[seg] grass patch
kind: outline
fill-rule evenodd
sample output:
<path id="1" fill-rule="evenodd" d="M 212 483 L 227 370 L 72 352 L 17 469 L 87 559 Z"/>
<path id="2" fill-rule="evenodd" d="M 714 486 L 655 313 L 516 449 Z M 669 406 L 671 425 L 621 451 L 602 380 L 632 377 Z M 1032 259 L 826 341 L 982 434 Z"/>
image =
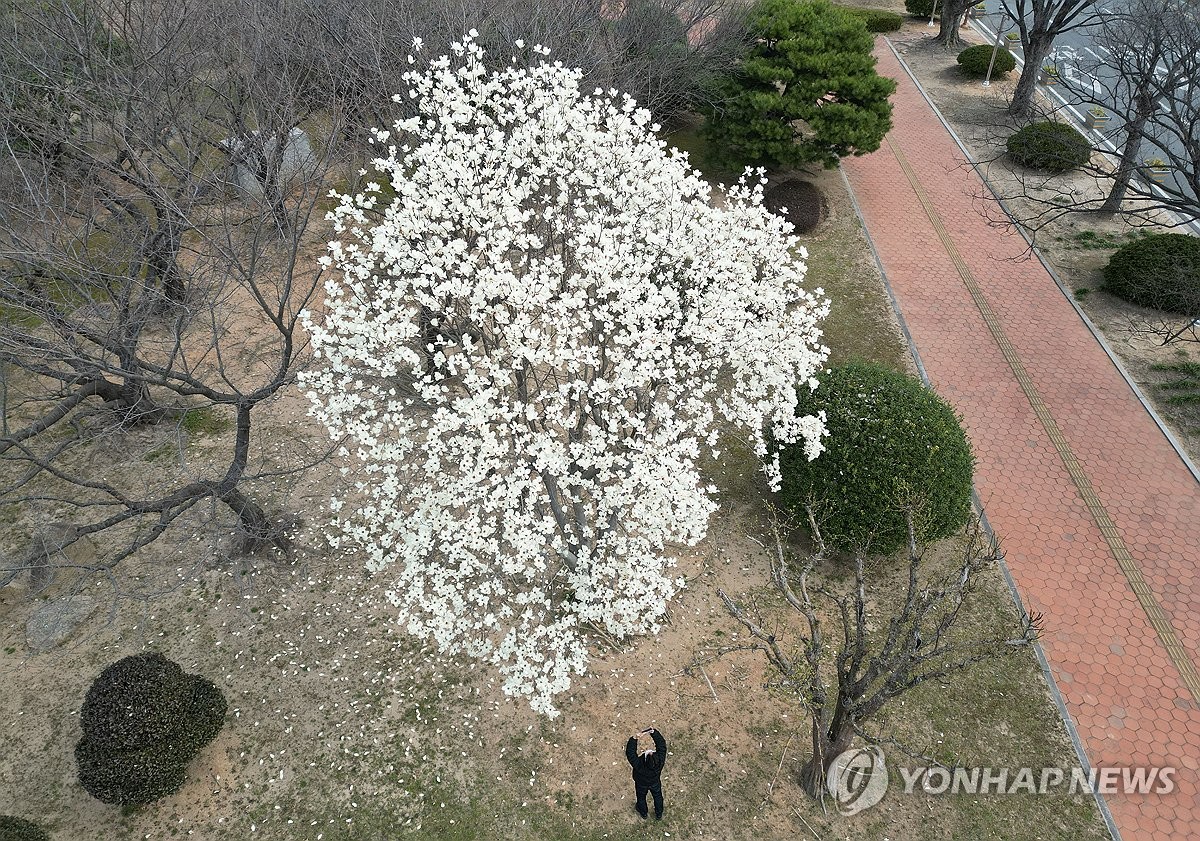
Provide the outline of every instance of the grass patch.
<path id="1" fill-rule="evenodd" d="M 142 457 L 143 461 L 150 463 L 154 463 L 169 459 L 176 449 L 176 444 L 169 442 L 160 445 L 146 452 Z"/>
<path id="2" fill-rule="evenodd" d="M 726 184 L 730 184 L 736 181 L 741 173 L 726 168 L 716 163 L 702 132 L 703 121 L 699 118 L 663 135 L 668 147 L 672 147 L 688 154 L 689 162 L 692 167 L 701 171 L 708 180 Z"/>
<path id="3" fill-rule="evenodd" d="M 213 406 L 187 410 L 181 420 L 181 427 L 191 436 L 213 436 L 222 434 L 231 428 L 232 422 L 226 417 L 218 413 Z"/>
<path id="4" fill-rule="evenodd" d="M 1177 362 L 1152 364 L 1150 370 L 1165 379 L 1151 383 L 1167 414 L 1175 421 L 1190 431 L 1200 430 L 1200 362 L 1182 360 Z"/>

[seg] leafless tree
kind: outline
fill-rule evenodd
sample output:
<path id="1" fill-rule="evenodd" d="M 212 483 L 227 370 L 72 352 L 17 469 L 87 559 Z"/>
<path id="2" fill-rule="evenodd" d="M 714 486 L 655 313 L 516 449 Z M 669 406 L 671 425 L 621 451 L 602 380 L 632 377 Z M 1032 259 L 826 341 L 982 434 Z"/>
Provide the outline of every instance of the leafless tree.
<path id="1" fill-rule="evenodd" d="M 407 116 L 405 98 L 393 102 L 393 96 L 406 90 L 402 79 L 417 39 L 424 54 L 440 55 L 472 28 L 497 62 L 507 64 L 520 40 L 527 50 L 538 44 L 551 48 L 551 59 L 583 69 L 588 87 L 615 88 L 631 95 L 666 125 L 705 96 L 708 77 L 734 64 L 745 39 L 738 0 L 562 0 L 552 3 L 514 0 L 295 0 L 289 12 L 301 37 L 282 47 L 281 57 L 308 69 L 303 78 L 303 96 L 314 105 L 334 101 L 347 105 L 347 128 L 352 137 L 365 138 L 369 128 L 388 125 L 398 116 Z"/>
<path id="2" fill-rule="evenodd" d="M 1096 209 L 1104 213 L 1120 213 L 1127 197 L 1137 200 L 1141 207 L 1162 207 L 1190 216 L 1200 215 L 1200 175 L 1195 164 L 1200 158 L 1200 140 L 1195 129 L 1200 123 L 1200 93 L 1194 88 L 1200 76 L 1200 27 L 1194 13 L 1176 0 L 1129 0 L 1124 6 L 1102 13 L 1095 40 L 1105 57 L 1102 62 L 1074 54 L 1059 58 L 1062 91 L 1079 103 L 1101 107 L 1115 118 L 1106 134 L 1120 144 L 1116 167 L 1098 174 L 1110 173 L 1111 183 L 1106 198 Z M 1149 183 L 1134 181 L 1133 176 L 1144 169 L 1145 158 L 1160 158 L 1173 175 L 1152 188 Z M 1098 96 L 1097 84 L 1106 88 Z M 1147 153 L 1147 143 L 1153 144 L 1153 150 Z"/>
<path id="3" fill-rule="evenodd" d="M 875 568 L 880 564 L 859 553 L 850 559 L 854 583 L 844 590 L 822 579 L 820 569 L 829 559 L 817 521 L 810 509 L 808 517 L 815 547 L 796 563 L 779 521 L 773 518 L 770 543 L 762 543 L 771 558 L 771 581 L 793 614 L 802 620 L 797 642 L 791 645 L 776 633 L 777 625 L 754 609 L 719 591 L 727 611 L 750 633 L 750 647 L 763 652 L 774 672 L 776 688 L 799 701 L 811 714 L 812 755 L 800 772 L 801 786 L 815 798 L 823 795 L 830 766 L 856 736 L 873 742 L 879 739 L 862 729 L 886 704 L 929 680 L 938 680 L 987 660 L 1008 656 L 1031 646 L 1040 634 L 1040 615 L 1012 616 L 1011 627 L 987 627 L 976 634 L 964 628 L 981 575 L 1001 557 L 998 545 L 976 522 L 967 528 L 958 561 L 942 572 L 926 559 L 926 549 L 917 545 L 910 516 L 908 559 L 901 582 Z M 823 628 L 830 623 L 836 629 L 827 639 Z M 831 647 L 835 653 L 830 663 L 825 652 Z M 883 615 L 870 615 L 882 606 Z"/>
<path id="4" fill-rule="evenodd" d="M 1077 28 L 1097 24 L 1098 0 L 1004 0 L 1002 7 L 1005 13 L 1015 21 L 1019 31 L 1025 63 L 1008 109 L 1013 116 L 1025 116 L 1033 111 L 1037 77 L 1052 49 L 1055 41 L 1062 34 Z"/>
<path id="5" fill-rule="evenodd" d="M 294 34 L 271 4 L 221 0 L 163 5 L 152 0 L 51 0 L 8 8 L 0 61 L 10 106 L 4 115 L 0 167 L 10 202 L 0 220 L 0 362 L 3 366 L 5 423 L 0 440 L 0 493 L 4 502 L 36 513 L 31 542 L 0 562 L 0 585 L 29 569 L 41 585 L 55 568 L 105 575 L 206 501 L 218 501 L 241 527 L 243 551 L 287 546 L 282 522 L 249 489 L 274 469 L 251 459 L 255 420 L 293 379 L 307 348 L 298 313 L 315 301 L 320 272 L 308 240 L 337 157 L 340 114 L 330 106 L 316 113 L 296 97 L 302 72 L 280 61 L 279 43 Z M 190 464 L 181 442 L 174 452 L 175 469 L 157 472 L 144 464 L 138 429 L 168 423 L 180 443 L 180 429 L 198 409 L 225 420 L 233 429 L 228 447 L 208 464 Z"/>
<path id="6" fill-rule="evenodd" d="M 1085 113 L 1094 108 L 1110 121 L 1100 129 L 1107 143 L 1096 143 L 1097 152 L 1077 169 L 1092 181 L 1081 188 L 1079 178 L 1065 179 L 1061 175 L 1011 167 L 1015 185 L 996 180 L 991 185 L 1007 203 L 1006 211 L 997 207 L 987 212 L 998 225 L 1011 225 L 1010 214 L 1035 238 L 1045 225 L 1079 213 L 1118 214 L 1129 224 L 1155 227 L 1184 223 L 1200 215 L 1200 176 L 1196 164 L 1200 143 L 1195 127 L 1200 124 L 1200 96 L 1192 80 L 1200 77 L 1200 27 L 1196 26 L 1194 14 L 1173 0 L 1131 0 L 1124 6 L 1101 13 L 1093 41 L 1104 58 L 1090 58 L 1068 47 L 1052 51 L 1061 95 Z M 1172 342 L 1191 334 L 1191 327 L 1173 318 L 1147 331 Z M 1018 118 L 997 114 L 988 134 L 1001 139 L 1018 128 Z M 1034 110 L 1038 119 L 1063 119 L 1062 107 L 1047 101 L 1035 103 Z M 979 165 L 985 168 L 1004 155 L 1000 151 Z M 987 190 L 979 197 L 985 206 L 994 198 Z M 1161 166 L 1155 173 L 1148 162 L 1156 158 Z"/>

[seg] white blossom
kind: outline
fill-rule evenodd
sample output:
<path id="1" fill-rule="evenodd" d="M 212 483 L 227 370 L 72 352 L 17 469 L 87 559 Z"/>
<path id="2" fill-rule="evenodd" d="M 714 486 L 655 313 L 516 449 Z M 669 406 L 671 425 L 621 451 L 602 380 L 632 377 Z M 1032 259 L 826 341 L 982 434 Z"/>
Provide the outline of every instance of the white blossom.
<path id="1" fill-rule="evenodd" d="M 365 553 L 369 569 L 390 577 L 389 595 L 409 632 L 495 665 L 509 694 L 528 698 L 535 710 L 555 715 L 554 699 L 586 668 L 592 627 L 618 638 L 654 632 L 683 580 L 671 576 L 671 546 L 701 541 L 716 503 L 697 470 L 702 449 L 715 447 L 720 424 L 741 429 L 778 483 L 765 435 L 819 454 L 823 418 L 795 418 L 796 387 L 811 387 L 826 355 L 818 325 L 828 310 L 820 290 L 804 290 L 804 253 L 785 222 L 762 208 L 760 173 L 750 173 L 714 203 L 708 186 L 681 153 L 654 137 L 649 114 L 613 92 L 580 93 L 581 72 L 539 59 L 490 71 L 473 36 L 405 78 L 417 115 L 376 136 L 393 144 L 374 164 L 392 190 L 339 197 L 324 308 L 305 317 L 321 365 L 302 379 L 317 417 L 355 452 L 361 502 L 345 508 L 336 530 Z"/>

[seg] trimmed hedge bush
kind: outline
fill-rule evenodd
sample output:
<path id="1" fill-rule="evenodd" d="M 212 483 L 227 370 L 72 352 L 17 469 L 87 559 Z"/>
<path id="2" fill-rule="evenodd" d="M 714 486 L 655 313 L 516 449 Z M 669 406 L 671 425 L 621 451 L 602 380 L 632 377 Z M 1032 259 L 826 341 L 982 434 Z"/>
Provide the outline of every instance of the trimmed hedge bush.
<path id="1" fill-rule="evenodd" d="M 929 19 L 934 10 L 933 7 L 934 0 L 905 0 L 905 9 L 911 16 Z"/>
<path id="2" fill-rule="evenodd" d="M 1092 148 L 1088 139 L 1069 125 L 1053 121 L 1043 121 L 1028 124 L 1008 138 L 1007 149 L 1010 157 L 1020 165 L 1033 169 L 1055 173 L 1067 172 L 1083 166 L 1090 159 Z"/>
<path id="3" fill-rule="evenodd" d="M 890 554 L 907 543 L 906 509 L 914 510 L 918 539 L 931 540 L 949 536 L 969 520 L 974 460 L 967 437 L 953 409 L 917 380 L 874 364 L 850 364 L 827 372 L 814 392 L 803 386 L 799 391 L 798 415 L 808 415 L 824 410 L 829 434 L 825 450 L 815 461 L 808 461 L 800 448 L 784 448 L 781 454 L 781 504 L 805 522 L 804 506 L 812 504 L 827 545 L 838 550 Z"/>
<path id="4" fill-rule="evenodd" d="M 50 837 L 47 832 L 37 825 L 22 818 L 10 816 L 0 815 L 0 841 L 50 841 Z"/>
<path id="5" fill-rule="evenodd" d="M 848 12 L 863 21 L 868 31 L 873 33 L 894 32 L 900 30 L 903 24 L 903 19 L 901 15 L 887 10 L 853 7 L 842 7 Z"/>
<path id="6" fill-rule="evenodd" d="M 1200 238 L 1185 234 L 1165 233 L 1147 236 L 1124 245 L 1113 254 L 1103 271 L 1103 289 L 1132 303 L 1194 318 L 1200 317 Z"/>
<path id="7" fill-rule="evenodd" d="M 989 64 L 992 64 L 992 79 L 1015 69 L 1015 59 L 1011 52 L 1006 49 L 995 49 L 995 61 L 993 65 L 992 58 L 994 47 L 985 43 L 967 48 L 958 54 L 957 59 L 961 72 L 974 78 L 982 79 L 987 75 Z"/>
<path id="8" fill-rule="evenodd" d="M 187 764 L 198 751 L 215 737 L 223 724 L 227 706 L 223 694 L 213 683 L 199 676 L 184 673 L 179 665 L 154 652 L 124 658 L 105 669 L 91 685 L 81 710 L 82 738 L 75 748 L 80 782 L 89 793 L 103 802 L 121 805 L 145 804 L 177 791 L 185 779 Z"/>

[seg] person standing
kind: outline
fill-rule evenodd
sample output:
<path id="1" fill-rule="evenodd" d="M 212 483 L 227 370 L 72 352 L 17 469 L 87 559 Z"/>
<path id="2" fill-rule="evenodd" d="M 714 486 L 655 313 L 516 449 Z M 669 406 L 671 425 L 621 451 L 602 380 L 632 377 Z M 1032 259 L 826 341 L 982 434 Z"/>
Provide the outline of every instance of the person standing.
<path id="1" fill-rule="evenodd" d="M 635 785 L 636 802 L 635 809 L 643 819 L 648 819 L 647 792 L 653 796 L 656 820 L 661 820 L 664 808 L 661 780 L 661 772 L 665 762 L 667 749 L 665 739 L 655 728 L 648 728 L 630 737 L 626 746 L 626 756 L 632 768 L 632 775 Z"/>

